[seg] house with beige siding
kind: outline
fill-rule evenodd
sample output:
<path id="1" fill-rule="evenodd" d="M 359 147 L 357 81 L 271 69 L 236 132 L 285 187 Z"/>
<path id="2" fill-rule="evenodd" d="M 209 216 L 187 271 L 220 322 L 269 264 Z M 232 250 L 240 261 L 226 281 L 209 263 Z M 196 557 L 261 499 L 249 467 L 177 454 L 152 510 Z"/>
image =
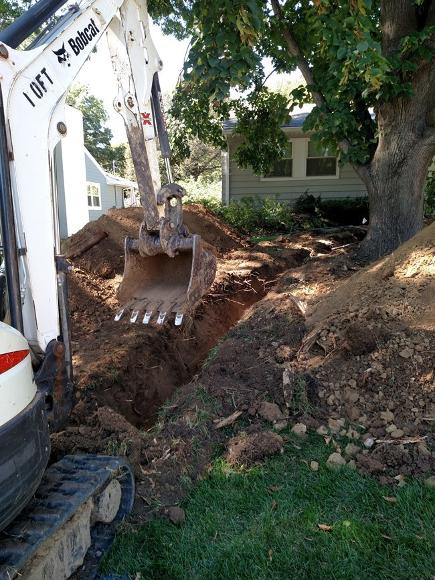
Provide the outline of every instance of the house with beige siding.
<path id="1" fill-rule="evenodd" d="M 224 125 L 224 131 L 228 144 L 228 149 L 223 154 L 223 179 L 222 196 L 224 203 L 240 200 L 245 197 L 260 197 L 272 196 L 281 201 L 295 202 L 302 194 L 307 193 L 323 199 L 331 199 L 367 196 L 365 186 L 350 164 L 339 165 L 334 154 L 321 148 L 310 138 L 310 134 L 301 130 L 308 113 L 303 112 L 292 116 L 291 121 L 282 128 L 289 142 L 285 158 L 276 161 L 271 171 L 266 175 L 257 175 L 250 169 L 242 169 L 237 165 L 234 153 L 240 143 L 241 137 L 235 134 L 236 120 L 228 120 Z"/>

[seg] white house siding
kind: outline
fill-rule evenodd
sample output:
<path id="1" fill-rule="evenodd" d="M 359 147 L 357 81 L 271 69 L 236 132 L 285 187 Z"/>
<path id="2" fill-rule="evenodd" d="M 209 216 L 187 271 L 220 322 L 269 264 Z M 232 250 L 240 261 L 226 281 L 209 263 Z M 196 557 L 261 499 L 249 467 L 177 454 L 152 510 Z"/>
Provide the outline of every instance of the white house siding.
<path id="1" fill-rule="evenodd" d="M 339 178 L 319 178 L 289 179 L 282 178 L 276 179 L 266 179 L 254 174 L 252 170 L 239 168 L 235 161 L 234 152 L 237 146 L 237 139 L 229 136 L 229 175 L 227 179 L 229 194 L 229 201 L 237 201 L 245 197 L 277 197 L 277 200 L 295 202 L 299 196 L 306 192 L 315 196 L 320 196 L 325 199 L 331 199 L 366 196 L 365 186 L 351 166 L 347 164 L 339 167 Z M 307 135 L 294 131 L 286 131 L 289 139 L 307 139 Z"/>
<path id="2" fill-rule="evenodd" d="M 65 238 L 77 232 L 87 223 L 89 218 L 88 213 L 87 199 L 82 192 L 86 190 L 86 184 L 85 163 L 83 151 L 83 126 L 82 113 L 66 104 L 64 112 L 64 119 L 68 129 L 66 135 L 61 138 L 54 151 L 54 161 L 57 189 L 59 229 L 61 238 Z"/>
<path id="3" fill-rule="evenodd" d="M 104 173 L 93 161 L 88 155 L 85 155 L 86 169 L 86 176 L 87 182 L 94 182 L 100 184 L 101 198 L 101 209 L 97 209 L 89 208 L 89 220 L 92 221 L 97 219 L 111 208 L 118 207 L 122 207 L 122 190 L 112 185 L 108 185 L 106 181 L 106 177 Z M 86 189 L 83 195 L 87 195 Z"/>

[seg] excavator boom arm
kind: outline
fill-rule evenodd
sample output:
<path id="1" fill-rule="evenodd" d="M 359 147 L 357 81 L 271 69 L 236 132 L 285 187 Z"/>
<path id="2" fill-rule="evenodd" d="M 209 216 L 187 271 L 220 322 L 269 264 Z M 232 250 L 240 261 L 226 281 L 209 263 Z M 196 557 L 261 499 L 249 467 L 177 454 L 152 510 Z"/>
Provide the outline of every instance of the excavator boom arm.
<path id="1" fill-rule="evenodd" d="M 24 334 L 34 349 L 44 353 L 48 344 L 63 332 L 58 306 L 63 279 L 59 272 L 60 243 L 57 212 L 58 204 L 54 171 L 54 147 L 68 132 L 64 114 L 65 95 L 104 33 L 109 32 L 111 37 L 118 39 L 118 49 L 112 54 L 115 70 L 123 70 L 123 86 L 130 83 L 130 91 L 116 95 L 115 100 L 130 125 L 135 128 L 139 145 L 133 153 L 138 163 L 149 164 L 145 144 L 155 136 L 150 100 L 153 76 L 162 66 L 149 33 L 146 3 L 142 0 L 93 0 L 71 8 L 66 15 L 29 50 L 16 50 L 4 44 L 0 44 L 0 76 L 9 152 L 11 185 L 13 194 L 15 226 L 20 255 L 19 271 L 24 328 Z M 157 224 L 158 216 L 153 189 L 149 178 L 140 189 L 147 197 L 148 216 Z M 131 64 L 126 71 L 125 63 Z"/>

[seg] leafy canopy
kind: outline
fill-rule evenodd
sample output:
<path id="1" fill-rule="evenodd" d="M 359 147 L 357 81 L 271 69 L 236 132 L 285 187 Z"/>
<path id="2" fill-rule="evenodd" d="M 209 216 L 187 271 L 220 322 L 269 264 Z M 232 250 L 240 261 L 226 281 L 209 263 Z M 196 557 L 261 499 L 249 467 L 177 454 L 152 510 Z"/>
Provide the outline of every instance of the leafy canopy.
<path id="1" fill-rule="evenodd" d="M 284 138 L 279 128 L 297 105 L 314 101 L 317 105 L 308 117 L 304 128 L 314 130 L 323 145 L 335 147 L 341 160 L 364 165 L 371 160 L 377 145 L 377 128 L 369 110 L 398 97 L 411 95 L 413 88 L 413 77 L 421 63 L 433 59 L 433 47 L 429 41 L 434 34 L 435 27 L 424 25 L 403 36 L 391 52 L 382 48 L 380 0 L 304 0 L 283 2 L 256 0 L 221 0 L 215 3 L 208 0 L 149 0 L 149 10 L 165 32 L 175 34 L 178 38 L 191 37 L 191 44 L 184 68 L 184 76 L 172 104 L 172 114 L 179 120 L 176 141 L 181 147 L 187 136 L 195 135 L 218 146 L 225 146 L 221 128 L 223 121 L 235 113 L 239 121 L 237 131 L 245 137 L 237 153 L 241 166 L 251 165 L 258 173 L 267 171 L 277 156 L 284 152 Z M 285 30 L 290 30 L 293 39 L 305 61 L 311 78 L 309 83 L 293 89 L 288 99 L 265 88 L 264 58 L 270 59 L 276 72 L 295 71 L 300 62 L 297 55 L 288 49 Z M 428 0 L 409 0 L 418 15 L 427 12 Z M 345 139 L 347 147 L 339 147 Z"/>

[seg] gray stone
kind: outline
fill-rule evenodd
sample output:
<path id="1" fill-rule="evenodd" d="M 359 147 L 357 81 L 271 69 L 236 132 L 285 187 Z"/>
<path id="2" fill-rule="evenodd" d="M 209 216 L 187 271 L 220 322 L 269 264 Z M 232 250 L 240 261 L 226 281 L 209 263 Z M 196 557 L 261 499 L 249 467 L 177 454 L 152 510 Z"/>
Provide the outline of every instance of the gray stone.
<path id="1" fill-rule="evenodd" d="M 299 436 L 305 436 L 307 431 L 307 427 L 305 424 L 301 423 L 297 423 L 292 427 L 291 431 L 295 434 Z"/>
<path id="2" fill-rule="evenodd" d="M 362 449 L 358 446 L 352 443 L 350 443 L 345 447 L 344 454 L 351 457 L 357 455 L 361 450 Z"/>
<path id="3" fill-rule="evenodd" d="M 268 421 L 272 422 L 281 421 L 285 419 L 284 415 L 277 404 L 266 401 L 263 401 L 260 405 L 258 409 L 258 414 L 263 418 Z"/>
<path id="4" fill-rule="evenodd" d="M 332 469 L 338 469 L 345 465 L 346 465 L 346 460 L 344 459 L 340 453 L 335 452 L 330 455 L 327 460 L 327 465 Z"/>

